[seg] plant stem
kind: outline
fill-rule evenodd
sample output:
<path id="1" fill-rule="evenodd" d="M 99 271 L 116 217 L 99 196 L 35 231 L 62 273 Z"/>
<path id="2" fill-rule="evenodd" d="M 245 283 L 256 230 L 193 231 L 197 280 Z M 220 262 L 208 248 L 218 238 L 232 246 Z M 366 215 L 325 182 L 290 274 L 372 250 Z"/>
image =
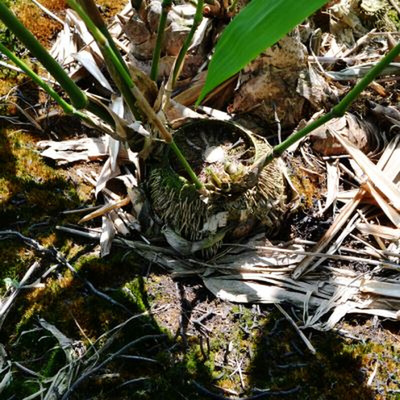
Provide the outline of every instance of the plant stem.
<path id="1" fill-rule="evenodd" d="M 109 32 L 107 27 L 98 9 L 98 8 L 93 0 L 78 0 L 86 13 L 97 27 L 103 34 L 107 39 L 109 44 L 112 48 L 114 52 L 119 59 L 120 63 L 123 65 L 127 72 L 130 72 L 124 60 L 118 50 L 110 33 Z"/>
<path id="2" fill-rule="evenodd" d="M 119 58 L 114 52 L 107 39 L 104 35 L 93 22 L 76 0 L 68 0 L 69 3 L 78 14 L 84 22 L 94 38 L 96 42 L 102 50 L 105 59 L 109 60 L 119 77 L 119 81 L 123 83 L 124 87 L 127 88 L 136 100 L 138 105 L 143 113 L 145 114 L 151 124 L 157 128 L 165 142 L 169 144 L 184 168 L 191 178 L 198 189 L 204 188 L 202 184 L 177 146 L 173 141 L 171 133 L 166 128 L 140 90 L 135 85 L 129 73 L 124 67 Z"/>
<path id="3" fill-rule="evenodd" d="M 85 94 L 72 80 L 60 65 L 25 27 L 9 9 L 2 0 L 0 2 L 0 18 L 4 23 L 41 63 L 61 86 L 66 92 L 70 98 L 73 106 L 77 109 L 82 109 L 86 107 L 88 101 Z"/>
<path id="4" fill-rule="evenodd" d="M 203 185 L 200 181 L 197 176 L 194 172 L 186 159 L 174 141 L 172 140 L 169 144 L 171 148 L 174 152 L 182 166 L 184 167 L 190 178 L 194 184 L 196 188 L 200 190 L 203 189 Z"/>
<path id="5" fill-rule="evenodd" d="M 136 101 L 131 92 L 126 84 L 126 80 L 123 78 L 122 74 L 130 76 L 128 68 L 123 59 L 119 53 L 107 28 L 103 21 L 95 3 L 91 0 L 80 0 L 79 4 L 77 0 L 69 0 L 68 2 L 73 9 L 77 12 L 95 39 L 103 55 L 105 63 L 110 74 L 135 118 L 140 121 L 141 116 L 137 108 Z M 113 59 L 118 59 L 116 64 Z M 118 69 L 116 69 L 116 65 L 118 65 Z"/>
<path id="6" fill-rule="evenodd" d="M 97 104 L 93 101 L 91 100 L 90 99 L 86 108 L 89 111 L 95 115 L 112 128 L 114 129 L 115 127 L 115 122 L 111 115 L 107 112 L 107 107 L 105 106 L 102 107 Z"/>
<path id="7" fill-rule="evenodd" d="M 94 125 L 94 122 L 85 114 L 75 109 L 72 105 L 67 102 L 49 85 L 38 75 L 24 62 L 19 58 L 0 42 L 0 52 L 4 54 L 12 61 L 30 77 L 36 84 L 44 89 L 61 107 L 65 113 L 76 116 L 87 122 L 88 122 Z"/>
<path id="8" fill-rule="evenodd" d="M 195 33 L 203 18 L 203 14 L 204 0 L 198 0 L 197 3 L 196 10 L 193 21 L 193 24 L 189 33 L 178 55 L 175 65 L 173 73 L 172 87 L 174 87 L 182 68 L 184 59 L 192 40 Z"/>
<path id="9" fill-rule="evenodd" d="M 162 8 L 159 23 L 156 42 L 153 54 L 152 64 L 151 67 L 150 77 L 154 82 L 157 79 L 159 62 L 164 35 L 166 25 L 167 21 L 167 17 L 172 5 L 172 0 L 163 0 L 161 6 Z"/>
<path id="10" fill-rule="evenodd" d="M 273 148 L 271 152 L 260 159 L 257 164 L 258 173 L 275 158 L 280 156 L 292 145 L 303 138 L 312 131 L 334 118 L 337 118 L 343 116 L 348 108 L 367 86 L 387 67 L 400 52 L 400 42 L 394 48 L 373 67 L 369 71 L 350 91 L 342 100 L 327 113 L 301 130 L 291 135 L 284 141 Z"/>

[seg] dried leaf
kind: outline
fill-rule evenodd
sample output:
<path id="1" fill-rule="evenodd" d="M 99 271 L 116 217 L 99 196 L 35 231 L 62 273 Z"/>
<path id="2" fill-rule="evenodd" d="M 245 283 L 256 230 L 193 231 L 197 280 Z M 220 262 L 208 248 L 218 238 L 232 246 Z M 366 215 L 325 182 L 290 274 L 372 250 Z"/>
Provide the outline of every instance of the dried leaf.
<path id="1" fill-rule="evenodd" d="M 375 164 L 364 154 L 360 150 L 356 148 L 346 139 L 339 134 L 333 131 L 333 133 L 337 139 L 356 162 L 363 171 L 369 178 L 379 191 L 383 193 L 397 210 L 400 210 L 400 191 Z"/>
<path id="2" fill-rule="evenodd" d="M 107 146 L 107 136 L 92 138 L 85 138 L 73 140 L 60 141 L 62 142 L 47 140 L 38 142 L 37 146 L 42 156 L 56 160 L 59 165 L 81 161 L 90 161 L 104 159 L 108 155 Z"/>
<path id="3" fill-rule="evenodd" d="M 74 58 L 99 82 L 102 86 L 110 92 L 114 94 L 114 91 L 106 78 L 98 66 L 93 56 L 90 51 L 86 50 L 81 50 L 78 54 L 74 54 Z"/>
<path id="4" fill-rule="evenodd" d="M 329 163 L 326 164 L 327 176 L 327 193 L 325 207 L 321 210 L 321 214 L 325 213 L 328 208 L 336 201 L 339 189 L 339 180 L 340 176 L 339 171 L 338 164 L 337 162 L 333 164 Z"/>
<path id="5" fill-rule="evenodd" d="M 115 230 L 114 226 L 112 222 L 107 216 L 103 216 L 102 221 L 102 232 L 100 238 L 100 242 L 101 252 L 100 250 L 101 257 L 104 257 L 110 253 L 112 242 L 115 236 Z"/>
<path id="6" fill-rule="evenodd" d="M 357 223 L 356 227 L 362 234 L 367 235 L 372 235 L 376 236 L 393 241 L 400 240 L 400 229 L 396 229 L 385 226 L 375 224 L 365 223 Z"/>

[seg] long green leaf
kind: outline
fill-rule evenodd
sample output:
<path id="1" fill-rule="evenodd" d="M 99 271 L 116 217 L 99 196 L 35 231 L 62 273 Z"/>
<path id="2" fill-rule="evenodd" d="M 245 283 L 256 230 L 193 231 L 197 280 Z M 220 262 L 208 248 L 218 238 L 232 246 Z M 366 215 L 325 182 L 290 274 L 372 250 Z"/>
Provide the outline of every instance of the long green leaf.
<path id="1" fill-rule="evenodd" d="M 198 105 L 210 91 L 236 73 L 263 51 L 274 44 L 297 25 L 325 4 L 328 0 L 252 0 L 233 20 L 224 31 L 216 46 L 215 53 L 210 63 L 206 82 L 197 102 Z"/>

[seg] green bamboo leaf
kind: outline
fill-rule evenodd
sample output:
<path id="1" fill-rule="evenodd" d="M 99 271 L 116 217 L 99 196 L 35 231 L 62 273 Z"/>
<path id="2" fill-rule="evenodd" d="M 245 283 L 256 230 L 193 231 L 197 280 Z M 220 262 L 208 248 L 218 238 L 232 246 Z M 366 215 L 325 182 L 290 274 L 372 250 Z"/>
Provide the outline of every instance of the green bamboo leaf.
<path id="1" fill-rule="evenodd" d="M 252 0 L 233 20 L 226 28 L 217 43 L 214 56 L 211 60 L 205 85 L 196 104 L 199 104 L 210 91 L 242 69 L 248 63 L 263 51 L 274 44 L 297 25 L 325 4 L 328 0 Z"/>

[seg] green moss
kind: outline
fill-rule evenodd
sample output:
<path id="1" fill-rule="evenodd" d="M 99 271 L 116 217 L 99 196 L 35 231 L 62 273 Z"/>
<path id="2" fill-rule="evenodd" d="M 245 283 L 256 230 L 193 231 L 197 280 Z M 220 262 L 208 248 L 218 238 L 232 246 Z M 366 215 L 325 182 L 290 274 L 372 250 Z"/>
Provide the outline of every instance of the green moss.
<path id="1" fill-rule="evenodd" d="M 145 292 L 145 288 L 143 278 L 139 276 L 125 284 L 122 290 L 130 301 L 133 301 L 134 305 L 142 312 L 149 308 L 149 306 Z"/>
<path id="2" fill-rule="evenodd" d="M 398 31 L 399 29 L 400 31 L 400 17 L 398 13 L 395 9 L 391 8 L 393 9 L 388 10 L 386 15 L 389 20 L 394 23 Z"/>
<path id="3" fill-rule="evenodd" d="M 35 140 L 33 136 L 18 131 L 2 129 L 0 133 L 0 211 L 2 215 L 0 226 L 11 226 L 19 221 L 28 221 L 32 224 L 48 217 L 57 215 L 61 210 L 76 207 L 86 200 L 79 197 L 75 188 L 67 179 L 66 175 L 63 171 L 53 169 L 43 161 L 35 149 Z"/>
<path id="4" fill-rule="evenodd" d="M 0 293 L 3 294 L 5 290 L 4 279 L 9 278 L 13 280 L 20 281 L 20 280 L 26 272 L 29 267 L 33 262 L 35 258 L 34 253 L 19 243 L 11 243 L 8 241 L 0 241 L 0 253 L 2 259 L 0 263 L 1 266 L 0 271 L 0 279 L 1 283 L 0 288 Z"/>

